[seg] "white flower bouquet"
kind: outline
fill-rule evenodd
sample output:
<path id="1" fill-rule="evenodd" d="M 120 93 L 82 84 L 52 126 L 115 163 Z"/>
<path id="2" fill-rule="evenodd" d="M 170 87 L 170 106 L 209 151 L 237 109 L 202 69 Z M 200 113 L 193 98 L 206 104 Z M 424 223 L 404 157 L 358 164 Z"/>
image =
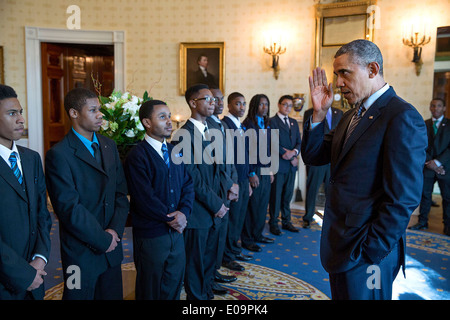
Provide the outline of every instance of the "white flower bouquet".
<path id="1" fill-rule="evenodd" d="M 131 147 L 143 139 L 145 132 L 144 128 L 139 119 L 139 109 L 143 102 L 153 99 L 148 96 L 147 90 L 144 94 L 142 99 L 128 92 L 122 93 L 119 91 L 114 90 L 109 97 L 99 96 L 99 100 L 101 104 L 101 111 L 103 114 L 103 123 L 99 133 L 110 138 L 116 142 L 121 157 L 124 158 Z"/>

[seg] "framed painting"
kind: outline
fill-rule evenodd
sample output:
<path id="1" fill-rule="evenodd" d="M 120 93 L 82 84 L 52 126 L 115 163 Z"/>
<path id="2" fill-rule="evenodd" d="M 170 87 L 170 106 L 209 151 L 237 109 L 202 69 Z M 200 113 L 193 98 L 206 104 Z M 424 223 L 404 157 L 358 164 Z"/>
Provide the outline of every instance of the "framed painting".
<path id="1" fill-rule="evenodd" d="M 186 89 L 195 84 L 199 83 L 203 83 L 211 87 L 218 87 L 225 95 L 224 88 L 224 71 L 224 54 L 225 46 L 224 42 L 194 42 L 192 43 L 180 43 L 180 78 L 179 83 L 180 91 L 180 95 L 184 95 Z"/>

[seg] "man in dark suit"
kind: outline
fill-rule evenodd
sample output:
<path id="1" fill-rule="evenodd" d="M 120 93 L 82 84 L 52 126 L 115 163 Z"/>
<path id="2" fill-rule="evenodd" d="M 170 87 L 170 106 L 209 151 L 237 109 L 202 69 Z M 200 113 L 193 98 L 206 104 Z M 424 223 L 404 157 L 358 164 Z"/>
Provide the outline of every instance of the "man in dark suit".
<path id="1" fill-rule="evenodd" d="M 78 88 L 70 91 L 64 99 L 64 107 L 72 122 L 72 127 L 64 138 L 47 152 L 45 164 L 48 190 L 51 202 L 60 223 L 61 257 L 65 282 L 63 299 L 87 300 L 96 299 L 123 299 L 121 264 L 123 257 L 121 241 L 129 209 L 126 181 L 116 145 L 112 140 L 95 133 L 100 129 L 103 115 L 100 111 L 100 104 L 95 93 L 83 88 Z"/>
<path id="2" fill-rule="evenodd" d="M 212 298 L 210 294 L 216 268 L 218 244 L 218 234 L 214 228 L 214 219 L 224 217 L 228 210 L 224 203 L 221 193 L 221 180 L 223 165 L 216 162 L 210 148 L 210 130 L 207 125 L 206 118 L 212 115 L 214 111 L 214 98 L 208 86 L 202 84 L 189 87 L 185 94 L 185 99 L 191 110 L 191 117 L 175 134 L 171 142 L 176 145 L 176 152 L 182 151 L 182 157 L 185 162 L 187 170 L 193 179 L 194 185 L 195 198 L 191 215 L 187 218 L 187 226 L 184 232 L 186 252 L 186 269 L 184 283 L 186 294 L 188 300 L 207 300 Z M 222 134 L 218 130 L 218 137 L 222 140 Z"/>
<path id="3" fill-rule="evenodd" d="M 183 281 L 185 265 L 185 247 L 182 233 L 187 223 L 186 218 L 190 215 L 194 199 L 194 192 L 193 183 L 183 163 L 174 164 L 170 156 L 173 146 L 165 140 L 171 137 L 172 127 L 170 110 L 164 101 L 156 100 L 150 100 L 142 104 L 139 110 L 139 118 L 145 129 L 146 133 L 144 140 L 137 145 L 127 156 L 124 167 L 130 195 L 130 210 L 132 218 L 134 250 L 134 258 L 136 269 L 136 300 L 179 300 Z"/>
<path id="4" fill-rule="evenodd" d="M 206 119 L 209 128 L 214 128 L 221 131 L 223 134 L 223 144 L 224 148 L 223 159 L 223 163 L 225 163 L 225 169 L 222 174 L 221 181 L 222 188 L 221 189 L 222 198 L 226 206 L 230 208 L 230 201 L 238 201 L 239 189 L 237 172 L 233 163 L 226 163 L 226 148 L 225 131 L 227 128 L 221 121 L 219 117 L 222 113 L 224 108 L 224 96 L 219 88 L 212 87 L 210 90 L 215 99 L 215 104 L 214 113 Z M 213 293 L 220 294 L 225 294 L 229 291 L 218 283 L 229 283 L 237 280 L 236 276 L 222 274 L 218 271 L 221 266 L 227 237 L 229 214 L 227 214 L 222 218 L 214 218 L 214 227 L 218 234 L 218 250 L 217 255 L 216 270 L 212 289 Z"/>
<path id="5" fill-rule="evenodd" d="M 242 253 L 242 247 L 238 244 L 245 220 L 249 198 L 252 192 L 249 182 L 250 167 L 249 164 L 249 141 L 245 135 L 245 129 L 239 119 L 245 115 L 246 105 L 245 97 L 240 92 L 233 92 L 227 98 L 229 114 L 223 117 L 222 122 L 228 129 L 226 130 L 227 140 L 234 143 L 227 144 L 227 156 L 232 152 L 234 156 L 232 160 L 235 166 L 238 178 L 239 191 L 238 200 L 230 203 L 229 221 L 227 238 L 223 258 L 222 265 L 227 268 L 237 271 L 242 271 L 246 269 L 235 260 L 247 261 L 253 258 Z"/>
<path id="6" fill-rule="evenodd" d="M 303 217 L 303 228 L 309 228 L 313 217 L 315 213 L 317 194 L 322 183 L 324 183 L 324 188 L 326 193 L 330 176 L 330 163 L 322 166 L 313 166 L 307 165 L 306 168 L 307 176 L 305 202 L 305 213 Z M 335 128 L 342 117 L 343 112 L 336 108 L 333 107 L 329 108 L 326 116 L 326 120 L 324 124 L 324 134 L 326 134 Z M 313 112 L 312 107 L 304 112 L 303 131 L 305 130 L 305 125 L 310 118 Z"/>
<path id="7" fill-rule="evenodd" d="M 446 107 L 443 99 L 435 98 L 430 102 L 430 110 L 433 117 L 425 121 L 427 129 L 428 142 L 428 146 L 426 154 L 426 163 L 423 171 L 424 179 L 423 190 L 420 205 L 418 223 L 409 228 L 415 230 L 420 230 L 428 228 L 428 215 L 430 211 L 432 203 L 432 194 L 434 185 L 437 180 L 441 192 L 443 212 L 444 234 L 450 236 L 450 123 L 449 119 L 444 117 Z"/>
<path id="8" fill-rule="evenodd" d="M 294 232 L 298 232 L 297 228 L 292 225 L 291 218 L 290 203 L 293 196 L 295 179 L 298 168 L 298 157 L 301 145 L 301 139 L 299 127 L 296 120 L 288 116 L 293 106 L 293 97 L 289 95 L 283 95 L 278 102 L 278 113 L 270 119 L 270 124 L 271 130 L 279 129 L 279 167 L 278 171 L 274 176 L 274 180 L 271 187 L 269 205 L 269 229 L 272 234 L 277 235 L 282 235 L 278 225 L 278 219 L 281 209 L 281 217 L 282 229 Z"/>
<path id="9" fill-rule="evenodd" d="M 43 300 L 44 293 L 43 277 L 47 274 L 44 269 L 50 254 L 50 238 L 51 218 L 47 208 L 46 185 L 40 155 L 35 151 L 16 145 L 15 141 L 19 140 L 24 130 L 24 119 L 22 115 L 23 110 L 13 88 L 5 85 L 0 85 L 0 188 L 1 192 L 0 207 L 0 300 L 19 300 L 28 299 Z"/>
<path id="10" fill-rule="evenodd" d="M 405 258 L 405 231 L 412 213 L 419 204 L 423 180 L 422 172 L 425 161 L 425 151 L 427 146 L 426 129 L 423 119 L 416 109 L 396 95 L 395 91 L 383 79 L 383 58 L 377 46 L 368 40 L 355 40 L 341 47 L 336 53 L 333 66 L 337 79 L 336 84 L 350 104 L 357 106 L 345 114 L 335 129 L 325 136 L 323 127 L 326 113 L 333 100 L 333 85 L 327 83 L 325 70 L 316 68 L 309 80 L 314 111 L 303 137 L 302 156 L 306 165 L 322 165 L 331 163 L 331 175 L 326 202 L 321 238 L 320 252 L 322 265 L 329 274 L 332 299 L 392 299 L 392 284 Z"/>

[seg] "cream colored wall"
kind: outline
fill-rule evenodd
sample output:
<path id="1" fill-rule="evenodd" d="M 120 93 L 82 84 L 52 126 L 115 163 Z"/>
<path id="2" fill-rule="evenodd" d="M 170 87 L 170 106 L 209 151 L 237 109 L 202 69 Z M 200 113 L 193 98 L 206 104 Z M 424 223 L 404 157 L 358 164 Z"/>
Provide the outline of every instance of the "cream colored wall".
<path id="1" fill-rule="evenodd" d="M 126 88 L 140 96 L 147 89 L 153 97 L 168 101 L 173 114 L 180 114 L 185 118 L 189 116 L 189 110 L 179 92 L 179 42 L 225 41 L 225 95 L 237 90 L 244 94 L 248 102 L 254 94 L 263 93 L 268 95 L 272 103 L 271 114 L 275 112 L 278 97 L 287 93 L 308 93 L 308 77 L 313 66 L 314 46 L 314 5 L 317 1 L 282 0 L 278 1 L 232 0 L 97 0 L 17 0 L 0 0 L 0 44 L 5 48 L 5 79 L 7 84 L 15 88 L 23 106 L 27 110 L 26 101 L 24 26 L 54 28 L 66 28 L 66 21 L 69 16 L 66 12 L 68 6 L 76 3 L 81 9 L 81 28 L 87 30 L 124 30 L 126 34 Z M 401 45 L 401 17 L 423 13 L 432 17 L 433 27 L 450 25 L 450 3 L 446 0 L 425 1 L 389 0 L 378 0 L 381 16 L 381 29 L 375 31 L 375 40 L 384 54 L 386 79 L 404 99 L 414 104 L 424 116 L 428 116 L 428 103 L 432 95 L 432 90 L 435 37 L 423 50 L 424 67 L 420 77 L 415 75 L 411 49 Z M 264 31 L 273 29 L 283 29 L 286 37 L 287 52 L 280 57 L 281 72 L 278 80 L 274 79 L 269 56 L 262 51 Z"/>

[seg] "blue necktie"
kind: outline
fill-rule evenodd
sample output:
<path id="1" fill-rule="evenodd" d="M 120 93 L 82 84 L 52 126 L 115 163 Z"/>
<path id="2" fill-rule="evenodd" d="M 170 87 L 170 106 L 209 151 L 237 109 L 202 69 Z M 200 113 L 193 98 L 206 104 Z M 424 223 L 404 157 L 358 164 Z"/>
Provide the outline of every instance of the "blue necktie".
<path id="1" fill-rule="evenodd" d="M 164 142 L 162 145 L 161 152 L 162 150 L 164 160 L 168 168 L 170 168 L 170 166 L 169 155 L 167 146 Z"/>
<path id="2" fill-rule="evenodd" d="M 15 152 L 12 152 L 9 158 L 9 160 L 11 164 L 11 168 L 14 174 L 18 180 L 21 185 L 23 182 L 23 178 L 17 163 L 17 159 L 16 154 Z"/>
<path id="3" fill-rule="evenodd" d="M 331 109 L 328 109 L 331 111 L 327 112 L 327 113 L 326 117 L 330 131 L 332 128 L 332 118 Z"/>

